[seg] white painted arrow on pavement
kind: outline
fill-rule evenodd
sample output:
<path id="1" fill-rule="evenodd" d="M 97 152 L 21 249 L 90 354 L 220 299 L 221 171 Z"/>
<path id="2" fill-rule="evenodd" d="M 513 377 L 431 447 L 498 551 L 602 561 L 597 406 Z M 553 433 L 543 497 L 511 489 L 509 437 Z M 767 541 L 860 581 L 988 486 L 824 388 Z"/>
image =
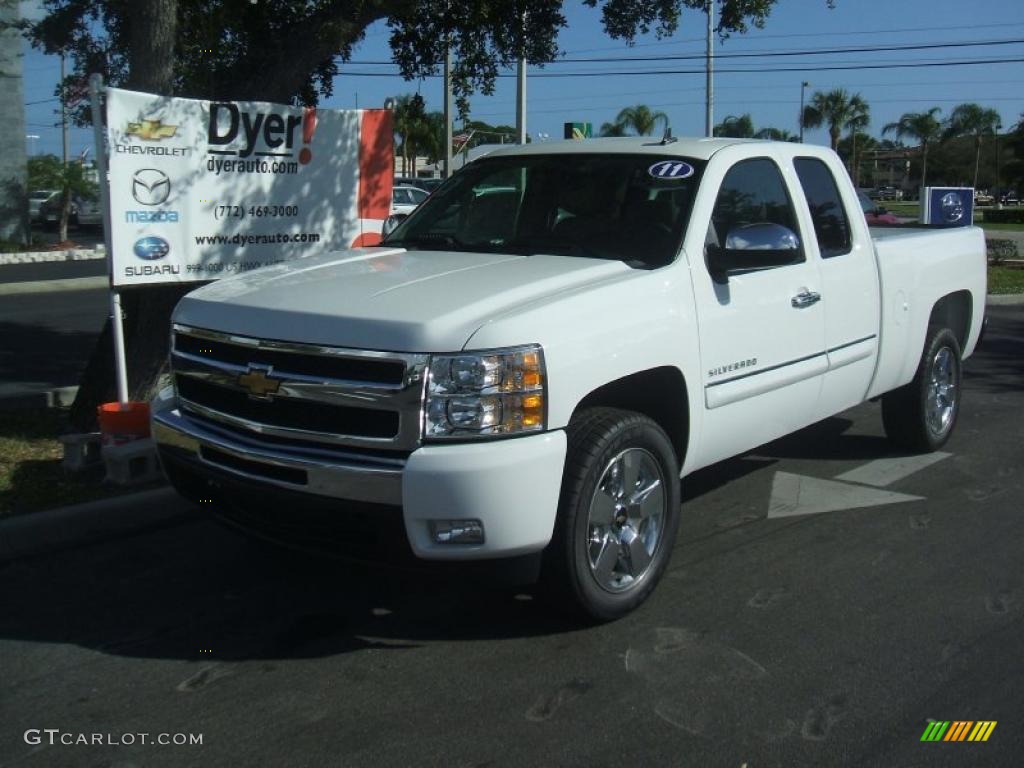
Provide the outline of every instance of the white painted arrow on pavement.
<path id="1" fill-rule="evenodd" d="M 950 453 L 936 452 L 931 454 L 873 461 L 838 476 L 838 480 L 827 480 L 784 472 L 775 472 L 767 519 L 789 517 L 923 500 L 924 497 L 897 493 L 867 486 L 887 486 L 950 456 Z"/>
<path id="2" fill-rule="evenodd" d="M 847 509 L 861 508 L 919 500 L 923 497 L 878 490 L 873 488 L 776 471 L 767 519 L 823 513 Z"/>

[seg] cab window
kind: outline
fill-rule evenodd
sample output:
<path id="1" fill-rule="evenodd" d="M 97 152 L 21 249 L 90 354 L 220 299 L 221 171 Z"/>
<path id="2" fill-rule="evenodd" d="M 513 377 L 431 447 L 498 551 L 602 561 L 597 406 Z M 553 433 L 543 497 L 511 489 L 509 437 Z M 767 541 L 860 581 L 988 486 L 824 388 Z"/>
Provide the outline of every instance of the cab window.
<path id="1" fill-rule="evenodd" d="M 727 173 L 720 187 L 712 215 L 707 238 L 709 244 L 725 247 L 728 234 L 746 225 L 765 223 L 779 224 L 798 234 L 795 212 L 780 170 L 774 162 L 767 158 L 756 158 L 738 162 Z"/>
<path id="2" fill-rule="evenodd" d="M 823 259 L 848 254 L 851 250 L 851 236 L 848 216 L 843 206 L 838 187 L 833 174 L 824 162 L 816 158 L 796 158 L 794 165 L 808 203 L 820 253 Z"/>

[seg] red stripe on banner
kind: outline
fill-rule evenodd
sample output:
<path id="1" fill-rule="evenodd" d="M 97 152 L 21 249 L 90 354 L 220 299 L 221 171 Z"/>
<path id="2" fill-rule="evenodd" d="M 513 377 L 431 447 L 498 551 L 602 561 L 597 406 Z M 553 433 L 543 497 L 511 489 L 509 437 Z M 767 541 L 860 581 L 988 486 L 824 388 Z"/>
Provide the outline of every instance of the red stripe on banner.
<path id="1" fill-rule="evenodd" d="M 385 220 L 390 213 L 392 200 L 393 162 L 393 135 L 391 111 L 383 109 L 363 110 L 360 136 L 359 175 L 359 215 L 361 219 Z M 376 232 L 364 232 L 353 242 L 354 247 L 378 244 L 381 235 Z"/>

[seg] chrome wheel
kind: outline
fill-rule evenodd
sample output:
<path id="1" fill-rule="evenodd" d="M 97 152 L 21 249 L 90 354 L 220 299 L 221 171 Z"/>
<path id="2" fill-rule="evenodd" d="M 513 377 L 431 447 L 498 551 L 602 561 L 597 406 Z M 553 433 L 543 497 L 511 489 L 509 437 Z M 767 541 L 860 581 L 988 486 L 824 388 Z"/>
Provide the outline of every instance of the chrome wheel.
<path id="1" fill-rule="evenodd" d="M 953 351 L 948 347 L 941 347 L 936 353 L 931 362 L 925 404 L 927 426 L 936 437 L 944 435 L 949 429 L 952 423 L 958 395 L 956 369 L 957 364 Z"/>
<path id="2" fill-rule="evenodd" d="M 641 448 L 629 448 L 616 455 L 604 468 L 590 502 L 588 514 L 588 559 L 592 575 L 602 588 L 611 592 L 622 592 L 638 584 L 649 570 L 664 530 L 667 498 L 664 479 L 659 463 L 651 453 Z"/>

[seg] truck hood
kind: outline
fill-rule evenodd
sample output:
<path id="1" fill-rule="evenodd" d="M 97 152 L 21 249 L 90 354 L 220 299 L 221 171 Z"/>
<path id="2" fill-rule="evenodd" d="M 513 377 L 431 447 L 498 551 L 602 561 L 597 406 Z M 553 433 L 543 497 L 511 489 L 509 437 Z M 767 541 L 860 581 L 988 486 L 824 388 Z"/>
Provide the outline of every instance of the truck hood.
<path id="1" fill-rule="evenodd" d="M 259 338 L 378 350 L 419 352 L 459 350 L 487 320 L 528 302 L 533 303 L 562 292 L 614 280 L 631 272 L 622 262 L 550 255 L 527 256 L 449 251 L 412 251 L 379 247 L 323 254 L 234 276 L 203 287 L 184 296 L 174 312 L 175 323 Z"/>

